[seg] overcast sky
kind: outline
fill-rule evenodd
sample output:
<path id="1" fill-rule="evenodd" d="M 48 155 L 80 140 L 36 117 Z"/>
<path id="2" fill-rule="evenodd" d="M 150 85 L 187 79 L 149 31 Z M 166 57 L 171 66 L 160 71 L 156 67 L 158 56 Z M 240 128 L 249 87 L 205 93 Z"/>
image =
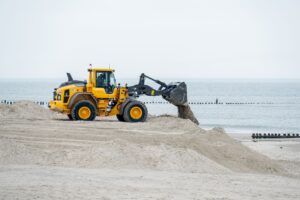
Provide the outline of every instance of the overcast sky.
<path id="1" fill-rule="evenodd" d="M 191 78 L 300 78 L 300 0 L 246 0 L 242 1 L 232 0 L 125 0 L 15 0 L 0 0 L 0 78 L 47 78 L 64 77 L 66 71 L 71 72 L 76 77 L 87 77 L 86 69 L 91 62 L 96 67 L 111 65 L 115 69 L 117 77 L 138 77 L 141 71 L 158 78 L 170 78 L 174 77 Z"/>

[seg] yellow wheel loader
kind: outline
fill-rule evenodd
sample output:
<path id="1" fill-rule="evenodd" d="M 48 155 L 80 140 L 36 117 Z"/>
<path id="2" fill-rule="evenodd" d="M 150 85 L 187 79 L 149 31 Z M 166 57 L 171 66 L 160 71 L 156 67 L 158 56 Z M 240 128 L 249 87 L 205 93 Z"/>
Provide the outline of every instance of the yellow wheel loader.
<path id="1" fill-rule="evenodd" d="M 133 86 L 127 86 L 121 87 L 119 83 L 117 86 L 114 74 L 114 70 L 109 68 L 89 68 L 88 70 L 89 74 L 88 81 L 83 81 L 73 80 L 71 74 L 67 72 L 68 81 L 63 83 L 57 88 L 54 89 L 53 100 L 50 101 L 49 106 L 51 110 L 66 114 L 70 120 L 85 120 L 89 121 L 94 120 L 96 116 L 116 116 L 119 121 L 132 122 L 144 122 L 147 118 L 147 109 L 145 105 L 136 99 L 141 95 L 156 96 L 160 95 L 169 102 L 177 106 L 183 106 L 187 105 L 187 93 L 186 84 L 183 82 L 170 83 L 168 85 L 143 74 L 140 77 L 139 83 Z M 159 89 L 155 89 L 145 84 L 146 77 L 159 85 Z"/>

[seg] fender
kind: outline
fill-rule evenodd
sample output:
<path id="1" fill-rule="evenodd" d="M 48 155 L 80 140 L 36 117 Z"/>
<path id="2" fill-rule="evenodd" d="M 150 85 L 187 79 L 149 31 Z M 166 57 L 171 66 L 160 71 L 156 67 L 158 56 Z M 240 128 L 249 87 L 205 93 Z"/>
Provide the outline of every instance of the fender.
<path id="1" fill-rule="evenodd" d="M 94 97 L 92 93 L 86 92 L 79 92 L 77 93 L 71 97 L 70 101 L 68 105 L 68 109 L 71 109 L 73 105 L 77 102 L 76 100 L 81 98 L 82 100 L 84 99 L 92 101 L 92 102 L 97 109 L 98 101 L 95 97 Z"/>

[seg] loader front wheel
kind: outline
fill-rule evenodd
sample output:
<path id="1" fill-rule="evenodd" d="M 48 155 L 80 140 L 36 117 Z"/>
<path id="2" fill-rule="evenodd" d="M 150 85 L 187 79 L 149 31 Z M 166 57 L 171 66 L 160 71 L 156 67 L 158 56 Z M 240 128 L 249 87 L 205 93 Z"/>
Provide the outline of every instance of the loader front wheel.
<path id="1" fill-rule="evenodd" d="M 76 103 L 72 110 L 71 114 L 73 119 L 75 120 L 79 120 L 90 121 L 94 120 L 96 116 L 96 109 L 94 105 L 89 101 L 88 100 L 84 100 L 82 101 L 78 101 L 80 102 Z"/>
<path id="2" fill-rule="evenodd" d="M 142 103 L 138 101 L 133 101 L 129 103 L 125 107 L 123 115 L 125 121 L 128 122 L 142 122 L 146 121 L 148 113 L 146 106 Z"/>

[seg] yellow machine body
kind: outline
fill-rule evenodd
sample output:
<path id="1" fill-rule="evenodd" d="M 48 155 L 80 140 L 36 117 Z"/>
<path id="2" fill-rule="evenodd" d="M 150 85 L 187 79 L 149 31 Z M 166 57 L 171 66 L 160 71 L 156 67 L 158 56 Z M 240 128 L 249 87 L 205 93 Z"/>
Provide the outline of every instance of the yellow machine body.
<path id="1" fill-rule="evenodd" d="M 121 111 L 122 105 L 128 98 L 128 89 L 125 87 L 120 87 L 116 85 L 113 74 L 114 70 L 106 68 L 88 68 L 89 73 L 88 82 L 86 83 L 80 82 L 82 83 L 67 84 L 56 89 L 53 100 L 51 100 L 49 106 L 51 110 L 70 115 L 72 114 L 72 110 L 77 103 L 84 100 L 90 102 L 96 109 L 96 116 L 109 116 L 122 115 Z M 105 87 L 98 86 L 97 80 L 100 78 L 98 77 L 104 74 L 104 76 L 109 74 L 113 83 L 109 83 L 110 91 L 108 92 Z M 90 112 L 84 107 L 78 111 L 83 120 Z M 110 101 L 114 104 L 110 109 L 108 109 Z M 130 113 L 134 114 L 134 110 Z M 135 118 L 135 115 L 131 116 Z"/>

